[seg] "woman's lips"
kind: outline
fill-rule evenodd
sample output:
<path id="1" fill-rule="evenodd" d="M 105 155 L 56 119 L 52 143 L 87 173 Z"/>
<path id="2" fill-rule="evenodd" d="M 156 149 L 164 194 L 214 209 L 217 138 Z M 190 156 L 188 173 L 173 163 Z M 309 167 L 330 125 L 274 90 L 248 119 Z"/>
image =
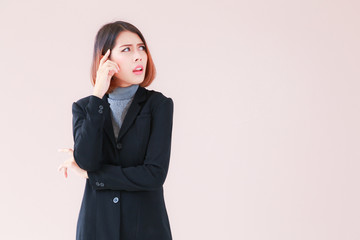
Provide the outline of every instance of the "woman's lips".
<path id="1" fill-rule="evenodd" d="M 143 70 L 138 71 L 140 70 L 133 70 L 133 73 L 137 75 L 141 75 L 143 72 Z"/>
<path id="2" fill-rule="evenodd" d="M 143 69 L 144 69 L 143 65 L 140 64 L 136 66 L 133 70 L 134 74 L 139 75 L 141 75 L 143 73 Z M 142 70 L 137 70 L 137 69 L 141 69 Z"/>

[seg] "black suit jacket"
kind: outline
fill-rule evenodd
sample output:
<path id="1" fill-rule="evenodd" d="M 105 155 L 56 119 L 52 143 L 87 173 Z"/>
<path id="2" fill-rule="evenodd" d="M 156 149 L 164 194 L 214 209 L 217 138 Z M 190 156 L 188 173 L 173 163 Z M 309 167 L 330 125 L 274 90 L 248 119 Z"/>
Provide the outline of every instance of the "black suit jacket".
<path id="1" fill-rule="evenodd" d="M 107 100 L 108 94 L 101 98 L 91 95 L 74 102 L 72 106 L 74 147 L 74 158 L 79 167 L 87 171 L 89 177 L 86 182 L 77 225 L 76 240 L 171 240 L 172 236 L 163 193 L 163 185 L 167 175 L 170 157 L 173 115 L 173 100 L 159 92 L 139 86 L 123 122 L 117 140 L 115 137 L 110 114 L 110 105 Z"/>

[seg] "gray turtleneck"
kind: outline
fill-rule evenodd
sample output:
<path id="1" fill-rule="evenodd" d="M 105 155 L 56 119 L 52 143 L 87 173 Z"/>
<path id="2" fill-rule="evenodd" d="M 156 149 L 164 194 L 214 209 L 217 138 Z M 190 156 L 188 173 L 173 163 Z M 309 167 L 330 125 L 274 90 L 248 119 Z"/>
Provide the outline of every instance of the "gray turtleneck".
<path id="1" fill-rule="evenodd" d="M 123 121 L 130 106 L 133 100 L 135 94 L 139 86 L 138 84 L 134 84 L 128 87 L 118 87 L 113 90 L 113 92 L 109 93 L 108 101 L 110 105 L 112 121 L 113 126 L 114 130 L 114 134 L 116 138 L 117 139 L 119 131 L 122 125 Z"/>

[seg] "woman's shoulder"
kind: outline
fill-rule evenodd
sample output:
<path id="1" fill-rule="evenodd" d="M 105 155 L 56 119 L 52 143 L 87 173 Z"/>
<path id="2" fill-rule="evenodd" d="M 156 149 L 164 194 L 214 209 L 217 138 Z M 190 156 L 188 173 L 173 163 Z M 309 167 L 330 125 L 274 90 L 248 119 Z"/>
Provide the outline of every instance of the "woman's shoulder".
<path id="1" fill-rule="evenodd" d="M 165 102 L 169 102 L 173 103 L 173 99 L 169 96 L 166 94 L 165 94 L 162 92 L 154 90 L 150 90 L 145 88 L 148 94 L 147 93 L 148 97 L 147 100 L 152 106 L 156 108 L 159 105 Z"/>
<path id="2" fill-rule="evenodd" d="M 171 99 L 171 97 L 169 97 L 166 93 L 166 95 L 162 92 L 155 90 L 150 90 L 145 88 L 148 93 L 149 97 L 147 98 L 150 99 L 153 101 L 159 101 L 161 102 L 167 99 Z"/>

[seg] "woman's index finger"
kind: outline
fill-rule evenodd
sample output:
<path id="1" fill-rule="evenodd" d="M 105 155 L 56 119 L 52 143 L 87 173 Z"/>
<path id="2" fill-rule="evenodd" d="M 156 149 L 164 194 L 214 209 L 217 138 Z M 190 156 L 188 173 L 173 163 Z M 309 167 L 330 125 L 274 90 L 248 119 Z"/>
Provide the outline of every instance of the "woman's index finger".
<path id="1" fill-rule="evenodd" d="M 100 61 L 100 66 L 106 61 L 110 53 L 110 49 L 108 49 L 106 53 L 105 52 L 105 56 L 104 54 Z"/>

